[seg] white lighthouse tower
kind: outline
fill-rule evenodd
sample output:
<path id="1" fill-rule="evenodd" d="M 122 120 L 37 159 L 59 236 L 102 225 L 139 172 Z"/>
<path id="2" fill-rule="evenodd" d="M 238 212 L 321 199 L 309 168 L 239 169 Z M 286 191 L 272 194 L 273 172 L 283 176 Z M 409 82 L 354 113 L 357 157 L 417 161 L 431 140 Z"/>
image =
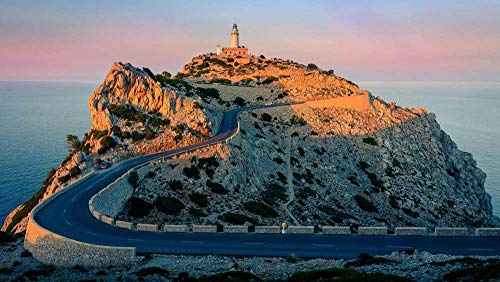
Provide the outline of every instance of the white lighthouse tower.
<path id="1" fill-rule="evenodd" d="M 239 34 L 238 29 L 236 24 L 233 24 L 233 26 L 231 34 L 231 48 L 238 48 L 239 46 Z"/>

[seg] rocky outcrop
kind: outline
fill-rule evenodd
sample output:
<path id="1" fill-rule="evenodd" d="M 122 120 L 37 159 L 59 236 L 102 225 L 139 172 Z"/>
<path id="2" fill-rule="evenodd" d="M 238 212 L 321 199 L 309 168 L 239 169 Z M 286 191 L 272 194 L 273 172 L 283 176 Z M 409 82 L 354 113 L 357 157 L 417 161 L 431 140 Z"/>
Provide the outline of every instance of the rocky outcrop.
<path id="1" fill-rule="evenodd" d="M 72 183 L 85 174 L 95 169 L 95 165 L 103 161 L 114 162 L 137 155 L 165 150 L 188 145 L 206 140 L 218 129 L 222 116 L 222 111 L 203 101 L 198 97 L 189 92 L 189 85 L 168 85 L 158 81 L 143 70 L 135 67 L 128 63 L 117 62 L 113 64 L 103 83 L 90 95 L 89 106 L 92 123 L 91 128 L 83 140 L 71 141 L 72 151 L 59 167 L 51 172 L 39 191 L 25 203 L 11 212 L 3 224 L 2 229 L 15 233 L 23 232 L 27 224 L 27 218 L 34 206 L 54 193 Z"/>

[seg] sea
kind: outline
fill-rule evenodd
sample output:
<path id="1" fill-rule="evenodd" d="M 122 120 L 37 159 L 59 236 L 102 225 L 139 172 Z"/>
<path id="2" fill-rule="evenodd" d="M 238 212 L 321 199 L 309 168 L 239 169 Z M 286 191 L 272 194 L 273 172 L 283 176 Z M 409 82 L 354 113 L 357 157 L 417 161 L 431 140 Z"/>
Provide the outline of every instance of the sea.
<path id="1" fill-rule="evenodd" d="M 91 123 L 88 107 L 88 97 L 100 82 L 16 82 L 0 81 L 0 221 L 3 221 L 10 211 L 28 199 L 41 185 L 51 167 L 57 167 L 68 153 L 65 140 L 68 133 L 82 137 L 89 128 Z M 358 83 L 361 88 L 369 90 L 373 95 L 382 97 L 385 101 L 394 101 L 401 106 L 424 107 L 436 114 L 441 127 L 451 136 L 461 150 L 472 153 L 479 167 L 487 174 L 486 189 L 491 196 L 495 214 L 500 216 L 500 82 L 405 82 L 366 81 Z"/>

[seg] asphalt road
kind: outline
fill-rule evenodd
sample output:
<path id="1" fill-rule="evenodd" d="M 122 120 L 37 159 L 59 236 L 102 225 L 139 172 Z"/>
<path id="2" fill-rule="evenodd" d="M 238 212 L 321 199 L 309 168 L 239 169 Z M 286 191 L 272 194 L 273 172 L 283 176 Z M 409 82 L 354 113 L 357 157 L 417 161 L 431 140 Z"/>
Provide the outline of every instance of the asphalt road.
<path id="1" fill-rule="evenodd" d="M 135 247 L 138 254 L 154 253 L 161 254 L 190 254 L 197 255 L 212 254 L 236 256 L 286 256 L 291 253 L 303 258 L 355 258 L 362 252 L 374 255 L 383 255 L 399 249 L 417 249 L 421 251 L 458 255 L 500 255 L 500 237 L 447 237 L 425 236 L 394 236 L 328 235 L 316 234 L 312 235 L 268 234 L 186 233 L 148 232 L 124 229 L 109 225 L 94 218 L 88 208 L 89 199 L 130 169 L 159 158 L 167 157 L 224 141 L 234 133 L 238 125 L 237 114 L 242 111 L 254 109 L 258 107 L 246 107 L 229 111 L 225 115 L 219 133 L 208 141 L 183 148 L 138 157 L 115 164 L 107 170 L 98 171 L 76 183 L 67 192 L 56 195 L 54 200 L 34 214 L 34 219 L 43 227 L 57 234 L 80 241 L 99 245 Z"/>

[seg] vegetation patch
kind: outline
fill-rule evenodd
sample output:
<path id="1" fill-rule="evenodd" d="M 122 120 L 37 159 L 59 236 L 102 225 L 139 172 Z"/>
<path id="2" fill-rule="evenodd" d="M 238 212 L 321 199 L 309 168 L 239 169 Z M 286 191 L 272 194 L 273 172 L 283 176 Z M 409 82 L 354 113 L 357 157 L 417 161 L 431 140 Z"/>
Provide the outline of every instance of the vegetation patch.
<path id="1" fill-rule="evenodd" d="M 189 214 L 190 214 L 196 217 L 205 217 L 208 215 L 204 213 L 203 210 L 194 208 L 195 207 L 191 207 L 189 210 Z"/>
<path id="2" fill-rule="evenodd" d="M 347 267 L 357 267 L 371 265 L 378 265 L 383 264 L 392 263 L 395 261 L 386 258 L 380 257 L 374 257 L 370 255 L 365 253 L 361 253 L 358 258 L 358 259 L 354 261 L 348 262 L 344 265 Z"/>
<path id="3" fill-rule="evenodd" d="M 202 98 L 206 98 L 208 97 L 218 99 L 220 99 L 220 94 L 218 90 L 214 88 L 206 88 L 196 87 L 195 89 L 200 97 Z"/>
<path id="4" fill-rule="evenodd" d="M 378 145 L 377 141 L 372 137 L 365 137 L 364 139 L 363 137 L 363 142 L 371 145 L 376 146 Z"/>
<path id="5" fill-rule="evenodd" d="M 208 200 L 207 195 L 196 192 L 194 192 L 189 195 L 189 199 L 194 203 L 200 207 L 207 207 L 208 205 Z"/>
<path id="6" fill-rule="evenodd" d="M 28 215 L 28 214 L 38 203 L 41 199 L 45 193 L 48 187 L 53 181 L 56 171 L 53 167 L 49 172 L 40 189 L 29 199 L 24 203 L 19 211 L 12 217 L 12 222 L 4 229 L 8 232 L 11 232 L 14 227 L 24 218 Z"/>
<path id="7" fill-rule="evenodd" d="M 151 275 L 157 275 L 168 279 L 170 277 L 170 273 L 169 271 L 162 268 L 156 267 L 146 267 L 148 268 L 144 268 L 133 273 L 137 276 L 141 278 L 144 278 Z"/>
<path id="8" fill-rule="evenodd" d="M 109 104 L 108 107 L 109 112 L 119 118 L 122 119 L 130 121 L 139 122 L 143 122 L 147 119 L 145 114 L 138 111 L 133 107 L 131 106 L 127 106 L 116 104 Z"/>
<path id="9" fill-rule="evenodd" d="M 228 194 L 229 192 L 222 184 L 215 182 L 210 181 L 212 180 L 207 180 L 206 182 L 206 186 L 210 188 L 211 191 L 217 194 Z"/>
<path id="10" fill-rule="evenodd" d="M 100 142 L 101 147 L 99 148 L 98 153 L 101 154 L 105 153 L 109 150 L 115 147 L 116 143 L 114 139 L 110 136 L 106 136 L 102 138 Z"/>
<path id="11" fill-rule="evenodd" d="M 370 212 L 378 212 L 378 208 L 374 205 L 367 199 L 362 196 L 358 195 L 355 195 L 354 198 L 360 208 L 365 211 Z"/>
<path id="12" fill-rule="evenodd" d="M 128 179 L 128 181 L 133 187 L 137 187 L 139 183 L 139 176 L 137 172 L 135 171 L 131 171 L 133 172 L 130 172 Z"/>
<path id="13" fill-rule="evenodd" d="M 296 195 L 297 195 L 298 198 L 302 199 L 306 199 L 310 197 L 316 197 L 317 194 L 316 191 L 308 187 L 302 187 L 304 188 L 299 188 Z"/>
<path id="14" fill-rule="evenodd" d="M 171 180 L 169 183 L 169 187 L 174 191 L 178 191 L 183 189 L 184 188 L 182 182 L 179 180 Z"/>
<path id="15" fill-rule="evenodd" d="M 166 213 L 164 214 L 173 215 L 178 215 L 185 207 L 183 203 L 181 201 L 174 197 L 157 197 L 154 202 L 154 206 L 160 211 Z"/>
<path id="16" fill-rule="evenodd" d="M 496 259 L 487 263 L 475 265 L 471 267 L 463 268 L 450 272 L 444 275 L 443 280 L 446 281 L 495 281 L 500 279 L 500 260 Z"/>
<path id="17" fill-rule="evenodd" d="M 263 201 L 269 205 L 274 206 L 278 205 L 278 201 L 284 201 L 287 199 L 286 190 L 284 187 L 279 184 L 275 183 L 272 183 L 268 185 L 266 190 L 261 194 Z"/>
<path id="18" fill-rule="evenodd" d="M 243 204 L 246 210 L 253 213 L 261 216 L 267 218 L 274 218 L 278 216 L 278 213 L 270 206 L 260 202 L 254 201 L 250 201 Z"/>
<path id="19" fill-rule="evenodd" d="M 15 238 L 10 234 L 6 232 L 0 231 L 0 244 L 2 244 L 15 241 Z"/>
<path id="20" fill-rule="evenodd" d="M 150 214 L 154 207 L 152 204 L 140 198 L 136 197 L 131 197 L 128 201 L 126 205 L 128 211 L 128 215 L 134 218 L 139 218 L 144 217 Z"/>
<path id="21" fill-rule="evenodd" d="M 256 225 L 259 224 L 257 220 L 248 216 L 240 214 L 228 212 L 221 215 L 219 215 L 218 219 L 225 222 L 236 225 L 242 225 L 248 222 L 248 223 Z"/>
<path id="22" fill-rule="evenodd" d="M 183 168 L 183 173 L 189 178 L 196 179 L 196 180 L 200 179 L 200 172 L 198 168 L 196 166 L 192 165 L 189 167 L 187 167 Z"/>
<path id="23" fill-rule="evenodd" d="M 414 218 L 418 218 L 419 217 L 419 213 L 410 209 L 406 208 L 402 208 L 402 211 L 407 215 Z"/>
<path id="24" fill-rule="evenodd" d="M 259 278 L 253 274 L 248 272 L 238 271 L 231 271 L 229 272 L 219 273 L 205 277 L 201 277 L 195 280 L 176 280 L 179 281 L 187 281 L 210 282 L 242 282 L 249 281 L 247 282 L 256 281 L 261 281 L 263 280 Z"/>

